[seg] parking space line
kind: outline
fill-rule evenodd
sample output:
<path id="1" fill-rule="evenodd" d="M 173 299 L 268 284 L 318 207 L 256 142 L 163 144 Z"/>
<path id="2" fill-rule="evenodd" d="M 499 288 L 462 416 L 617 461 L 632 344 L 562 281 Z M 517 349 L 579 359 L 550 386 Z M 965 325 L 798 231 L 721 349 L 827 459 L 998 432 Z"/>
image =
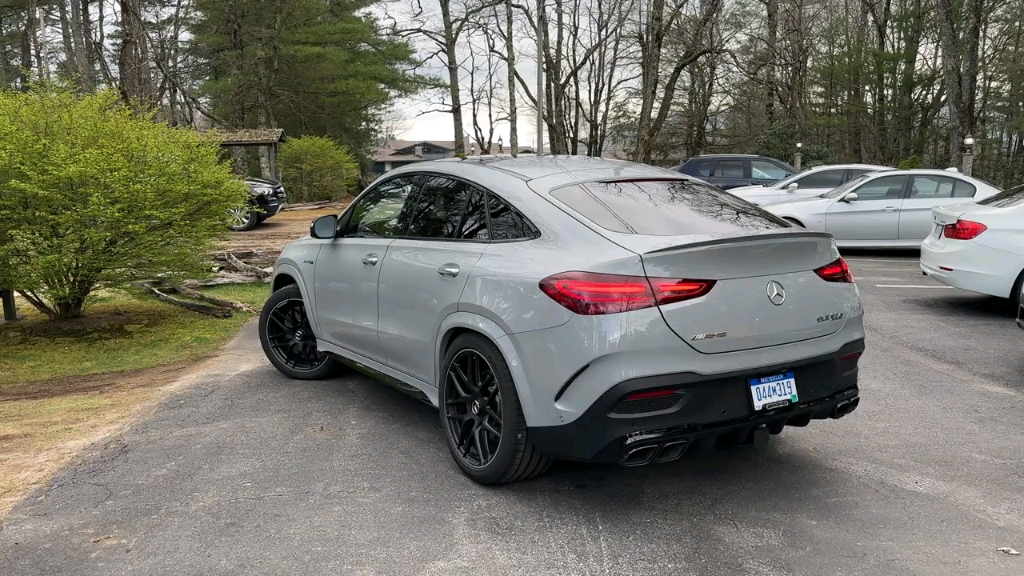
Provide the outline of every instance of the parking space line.
<path id="1" fill-rule="evenodd" d="M 952 289 L 954 288 L 949 286 L 929 285 L 904 285 L 882 284 L 876 284 L 875 287 L 886 288 L 904 288 L 927 289 Z"/>

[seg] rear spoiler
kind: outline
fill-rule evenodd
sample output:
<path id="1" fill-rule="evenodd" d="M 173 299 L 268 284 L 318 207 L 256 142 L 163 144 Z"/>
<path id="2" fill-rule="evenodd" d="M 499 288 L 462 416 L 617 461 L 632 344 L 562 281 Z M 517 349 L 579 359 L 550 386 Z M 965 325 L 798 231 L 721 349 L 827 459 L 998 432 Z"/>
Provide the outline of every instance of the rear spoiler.
<path id="1" fill-rule="evenodd" d="M 824 232 L 808 231 L 796 231 L 792 232 L 777 232 L 753 235 L 733 236 L 661 248 L 645 254 L 654 254 L 673 251 L 683 249 L 688 249 L 718 245 L 767 240 L 779 240 L 801 238 L 826 238 L 831 239 L 832 235 Z"/>

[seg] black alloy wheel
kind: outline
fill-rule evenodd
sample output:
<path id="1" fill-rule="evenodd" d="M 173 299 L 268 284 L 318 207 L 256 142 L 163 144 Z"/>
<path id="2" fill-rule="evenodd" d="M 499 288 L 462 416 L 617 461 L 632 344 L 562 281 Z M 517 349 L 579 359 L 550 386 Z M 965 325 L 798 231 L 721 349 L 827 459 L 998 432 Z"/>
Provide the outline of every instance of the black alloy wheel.
<path id="1" fill-rule="evenodd" d="M 445 376 L 445 401 L 446 431 L 454 445 L 459 458 L 467 465 L 476 468 L 481 468 L 492 462 L 499 448 L 502 434 L 502 406 L 500 389 L 492 369 L 484 357 L 473 349 L 463 349 L 451 361 Z"/>
<path id="2" fill-rule="evenodd" d="M 299 288 L 292 284 L 272 294 L 262 310 L 259 325 L 261 343 L 268 358 L 277 369 L 290 378 L 309 380 L 325 378 L 334 375 L 338 366 L 335 360 L 318 350 L 316 336 L 311 326 Z"/>
<path id="3" fill-rule="evenodd" d="M 456 464 L 467 477 L 480 484 L 493 485 L 525 480 L 545 472 L 553 463 L 530 440 L 523 410 L 513 378 L 505 358 L 494 343 L 479 333 L 468 332 L 456 336 L 445 352 L 438 389 L 439 415 L 446 443 Z"/>

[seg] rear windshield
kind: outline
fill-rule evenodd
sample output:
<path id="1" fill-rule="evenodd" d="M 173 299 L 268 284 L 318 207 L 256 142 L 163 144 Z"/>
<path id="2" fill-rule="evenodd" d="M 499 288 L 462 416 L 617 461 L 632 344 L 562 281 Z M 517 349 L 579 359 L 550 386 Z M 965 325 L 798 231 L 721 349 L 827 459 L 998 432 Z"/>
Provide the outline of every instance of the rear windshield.
<path id="1" fill-rule="evenodd" d="M 610 231 L 622 233 L 662 236 L 694 234 L 712 234 L 739 231 L 756 231 L 791 227 L 789 223 L 737 197 L 706 184 L 688 181 L 630 181 L 589 183 L 557 189 L 551 195 L 597 225 Z"/>
<path id="2" fill-rule="evenodd" d="M 1024 185 L 1020 185 L 980 201 L 977 204 L 1001 208 L 1012 207 L 1024 203 Z"/>

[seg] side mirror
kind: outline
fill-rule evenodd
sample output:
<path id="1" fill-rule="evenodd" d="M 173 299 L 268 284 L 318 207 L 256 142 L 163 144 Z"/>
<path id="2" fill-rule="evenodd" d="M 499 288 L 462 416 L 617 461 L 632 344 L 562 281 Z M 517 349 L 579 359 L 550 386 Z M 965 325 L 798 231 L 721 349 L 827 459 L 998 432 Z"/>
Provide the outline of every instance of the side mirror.
<path id="1" fill-rule="evenodd" d="M 860 198 L 856 192 L 851 192 L 844 195 L 840 200 L 848 203 L 857 201 Z"/>
<path id="2" fill-rule="evenodd" d="M 311 237 L 319 239 L 331 239 L 335 238 L 337 229 L 337 216 L 333 215 L 327 215 L 320 217 L 313 221 L 310 227 L 310 233 Z"/>
<path id="3" fill-rule="evenodd" d="M 799 188 L 799 184 L 797 182 L 793 182 L 789 184 L 786 187 L 787 190 L 792 191 L 796 190 Z"/>

